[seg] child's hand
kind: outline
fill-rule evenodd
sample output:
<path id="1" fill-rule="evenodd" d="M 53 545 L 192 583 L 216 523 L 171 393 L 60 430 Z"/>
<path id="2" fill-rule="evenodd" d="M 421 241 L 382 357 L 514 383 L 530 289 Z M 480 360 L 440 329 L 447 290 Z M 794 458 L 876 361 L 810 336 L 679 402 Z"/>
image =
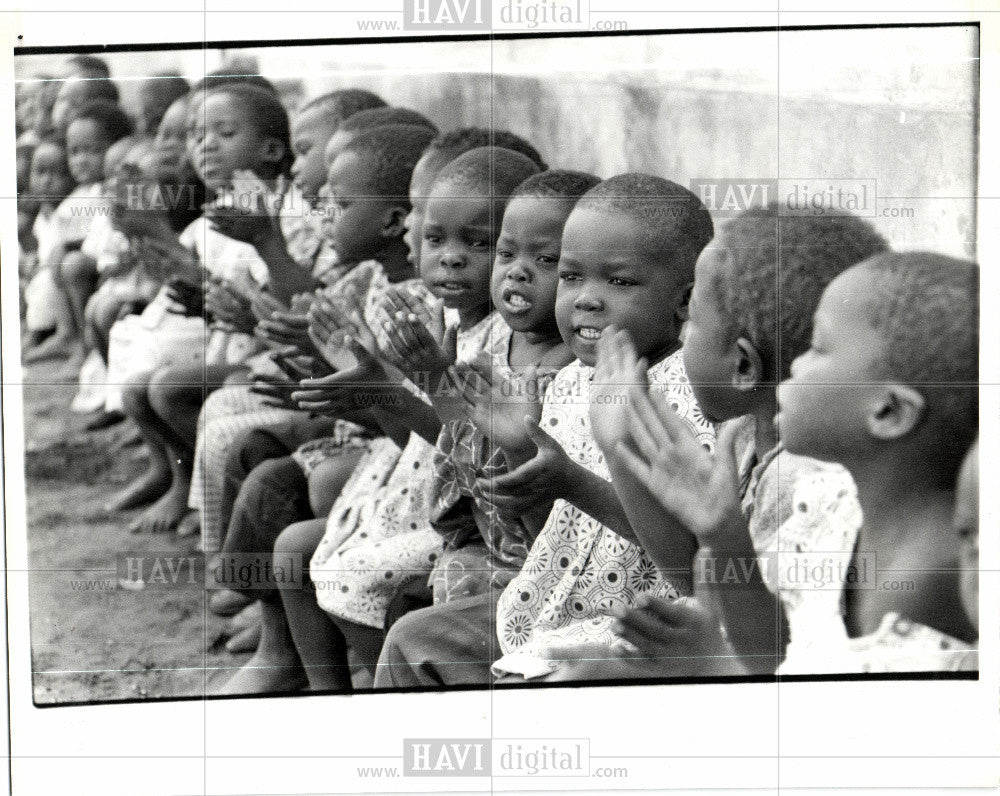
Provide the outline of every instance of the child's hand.
<path id="1" fill-rule="evenodd" d="M 381 324 L 388 341 L 381 348 L 381 353 L 387 361 L 418 383 L 424 378 L 429 382 L 439 379 L 457 359 L 457 326 L 444 327 L 443 303 L 434 307 L 429 323 L 417 313 L 409 310 L 398 310 Z"/>
<path id="2" fill-rule="evenodd" d="M 288 307 L 271 294 L 261 290 L 254 292 L 251 302 L 251 309 L 258 322 L 270 319 L 274 313 L 288 312 Z"/>
<path id="3" fill-rule="evenodd" d="M 374 334 L 367 325 L 358 306 L 346 307 L 325 297 L 314 303 L 308 314 L 310 339 L 318 352 L 329 364 L 338 369 L 350 365 L 350 359 L 345 359 L 346 339 L 350 337 L 367 352 L 366 360 L 372 369 L 371 380 L 382 380 L 386 378 L 385 370 L 375 357 L 378 347 Z"/>
<path id="4" fill-rule="evenodd" d="M 212 315 L 217 325 L 229 331 L 247 334 L 252 334 L 258 322 L 251 309 L 250 301 L 226 282 L 212 284 L 206 294 L 205 299 L 205 310 Z"/>
<path id="5" fill-rule="evenodd" d="M 645 387 L 647 383 L 646 373 L 648 366 L 646 360 L 637 357 L 632 339 L 627 331 L 610 326 L 605 328 L 596 345 L 596 362 L 592 380 L 589 412 L 594 438 L 607 459 L 616 454 L 616 445 L 627 438 L 629 425 L 627 408 L 629 387 L 635 385 Z"/>
<path id="6" fill-rule="evenodd" d="M 250 170 L 236 170 L 233 174 L 234 191 L 236 195 L 235 203 L 227 201 L 227 197 L 223 196 L 205 207 L 205 216 L 214 230 L 226 236 L 258 247 L 269 240 L 284 240 L 280 224 L 280 214 L 285 194 L 289 185 L 283 176 L 279 176 L 275 193 L 271 193 L 266 184 Z"/>
<path id="7" fill-rule="evenodd" d="M 689 428 L 661 397 L 653 396 L 644 388 L 632 387 L 629 392 L 628 416 L 629 426 L 629 441 L 616 444 L 617 454 L 626 468 L 644 485 L 663 508 L 699 539 L 702 544 L 723 549 L 733 530 L 746 526 L 741 510 L 735 448 L 738 426 L 732 423 L 720 432 L 714 456 L 702 446 Z"/>
<path id="8" fill-rule="evenodd" d="M 162 289 L 167 298 L 173 303 L 173 307 L 167 309 L 168 311 L 195 317 L 204 315 L 205 308 L 204 304 L 205 296 L 204 289 L 200 283 L 196 283 L 183 276 L 173 276 L 168 279 Z"/>
<path id="9" fill-rule="evenodd" d="M 294 347 L 300 354 L 309 355 L 315 353 L 315 347 L 309 335 L 309 323 L 306 315 L 299 315 L 283 311 L 272 311 L 269 317 L 260 320 L 253 333 L 270 345 L 282 347 Z"/>
<path id="10" fill-rule="evenodd" d="M 283 373 L 279 375 L 259 375 L 255 377 L 249 389 L 251 393 L 261 396 L 263 405 L 284 409 L 299 409 L 298 405 L 290 396 L 299 388 L 299 382 L 291 380 Z"/>
<path id="11" fill-rule="evenodd" d="M 575 465 L 560 445 L 539 426 L 537 420 L 529 416 L 523 418 L 523 426 L 536 451 L 533 457 L 510 472 L 491 478 L 477 480 L 477 484 L 486 499 L 495 506 L 504 518 L 520 517 L 530 512 L 550 507 L 554 500 L 568 495 L 566 479 L 572 478 Z"/>
<path id="12" fill-rule="evenodd" d="M 151 277 L 160 281 L 166 281 L 173 277 L 177 277 L 200 283 L 203 275 L 201 266 L 194 252 L 187 249 L 176 239 L 144 236 L 135 239 L 134 247 L 135 255 L 144 271 Z"/>
<path id="13" fill-rule="evenodd" d="M 450 380 L 465 403 L 465 414 L 494 444 L 514 456 L 526 459 L 534 455 L 536 447 L 525 420 L 537 423 L 541 416 L 540 387 L 537 370 L 534 366 L 528 367 L 523 374 L 494 374 L 492 368 L 492 360 L 487 353 L 481 351 L 472 362 L 458 364 L 448 369 Z"/>
<path id="14" fill-rule="evenodd" d="M 356 365 L 322 378 L 301 380 L 298 391 L 292 392 L 292 398 L 300 408 L 319 413 L 338 416 L 372 406 L 372 402 L 367 401 L 367 397 L 375 393 L 381 394 L 394 389 L 396 385 L 388 381 L 383 366 L 361 342 L 353 337 L 349 336 L 344 339 L 344 348 L 356 361 Z"/>
<path id="15" fill-rule="evenodd" d="M 550 646 L 542 653 L 551 661 L 559 664 L 549 681 L 620 678 L 639 679 L 704 676 L 737 675 L 746 673 L 724 637 L 718 619 L 709 610 L 692 598 L 684 597 L 672 600 L 641 595 L 635 608 L 614 611 L 618 617 L 613 629 L 629 646 L 618 643 L 612 647 L 598 644 Z"/>

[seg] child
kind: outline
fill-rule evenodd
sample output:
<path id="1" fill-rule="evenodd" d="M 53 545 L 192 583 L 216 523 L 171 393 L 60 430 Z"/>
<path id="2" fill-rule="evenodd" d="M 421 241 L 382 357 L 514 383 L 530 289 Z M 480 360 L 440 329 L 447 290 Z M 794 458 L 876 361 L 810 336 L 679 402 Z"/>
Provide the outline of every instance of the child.
<path id="1" fill-rule="evenodd" d="M 54 129 L 58 134 L 64 135 L 70 122 L 77 111 L 90 101 L 97 100 L 104 100 L 112 104 L 119 103 L 119 93 L 114 83 L 110 78 L 110 72 L 106 64 L 99 59 L 91 56 L 76 56 L 67 60 L 65 77 L 58 85 L 58 89 L 51 112 L 51 122 Z"/>
<path id="2" fill-rule="evenodd" d="M 376 447 L 360 462 L 333 507 L 318 549 L 313 527 L 291 526 L 277 542 L 274 555 L 316 549 L 309 570 L 328 616 L 308 599 L 312 595 L 280 591 L 295 647 L 289 645 L 287 636 L 268 644 L 269 614 L 265 613 L 265 633 L 258 653 L 278 676 L 307 677 L 311 688 L 350 688 L 346 673 L 345 636 L 368 667 L 373 669 L 380 647 L 387 606 L 395 593 L 413 579 L 413 560 L 433 563 L 442 547 L 430 527 L 427 499 L 430 469 L 421 465 L 431 457 L 431 445 L 417 433 L 399 435 L 400 422 L 420 426 L 418 416 L 404 417 L 399 404 L 376 411 L 384 429 L 406 443 L 402 452 L 389 441 Z M 464 153 L 440 172 L 430 195 L 439 197 L 438 215 L 429 216 L 421 259 L 421 276 L 425 284 L 459 315 L 456 356 L 465 359 L 484 347 L 497 322 L 489 312 L 489 286 L 493 222 L 502 210 L 504 195 L 537 168 L 521 154 L 487 147 Z M 245 668 L 227 687 L 227 692 L 266 690 L 275 687 Z M 385 379 L 385 371 L 356 345 L 352 349 L 369 376 L 364 381 Z M 348 217 L 355 204 L 350 201 L 338 223 L 352 228 L 361 219 Z M 362 374 L 358 368 L 342 374 L 348 384 L 356 384 Z M 337 595 L 325 594 L 333 589 L 329 579 L 337 580 Z M 276 611 L 271 625 L 285 624 Z M 370 562 L 359 569 L 359 558 Z M 432 438 L 440 431 L 439 421 Z"/>
<path id="3" fill-rule="evenodd" d="M 959 537 L 942 531 L 955 513 L 958 526 L 969 509 L 956 506 L 954 480 L 978 423 L 978 268 L 973 264 L 930 253 L 881 254 L 843 272 L 827 286 L 815 314 L 811 347 L 791 364 L 792 376 L 778 387 L 778 427 L 783 446 L 791 453 L 841 461 L 854 478 L 858 490 L 832 491 L 822 477 L 800 479 L 791 498 L 795 509 L 777 533 L 780 539 L 789 528 L 795 542 L 816 543 L 798 534 L 796 525 L 822 512 L 827 527 L 838 528 L 853 544 L 821 553 L 835 572 L 842 568 L 846 575 L 822 586 L 834 586 L 840 609 L 831 616 L 823 604 L 795 626 L 779 674 L 804 674 L 975 668 L 975 615 L 964 609 L 959 586 Z M 640 658 L 623 658 L 624 668 L 642 671 L 649 676 L 677 673 L 676 656 L 699 659 L 709 655 L 718 674 L 746 672 L 745 658 L 730 658 L 715 618 L 704 606 L 678 601 L 673 606 L 653 601 L 631 616 L 623 616 L 617 632 L 639 649 Z M 911 588 L 898 590 L 881 587 L 876 569 L 911 579 Z M 726 533 L 726 517 L 716 519 L 716 533 Z M 862 528 L 856 504 L 858 498 L 865 515 Z M 812 602 L 804 600 L 797 613 L 805 614 Z M 948 330 L 941 334 L 940 319 L 948 318 Z M 779 572 L 789 564 L 779 556 Z M 663 486 L 650 478 L 650 489 Z"/>
<path id="4" fill-rule="evenodd" d="M 963 610 L 959 586 L 958 545 L 954 534 L 945 533 L 954 512 L 956 481 L 963 459 L 976 436 L 978 425 L 978 265 L 938 255 L 920 252 L 877 256 L 847 271 L 829 284 L 816 310 L 811 348 L 792 364 L 791 377 L 779 386 L 776 424 L 788 451 L 842 463 L 854 478 L 864 518 L 849 570 L 859 574 L 868 554 L 877 554 L 877 570 L 905 573 L 915 587 L 907 590 L 873 589 L 849 577 L 843 585 L 840 620 L 812 627 L 808 638 L 793 635 L 782 672 L 900 671 L 975 668 L 975 629 Z"/>
<path id="5" fill-rule="evenodd" d="M 25 357 L 27 363 L 55 356 L 69 356 L 75 332 L 83 329 L 85 305 L 96 284 L 96 268 L 93 260 L 79 250 L 95 220 L 103 195 L 102 181 L 104 156 L 111 145 L 131 134 L 132 128 L 130 120 L 116 104 L 95 99 L 75 112 L 67 127 L 66 147 L 69 170 L 78 185 L 55 211 L 58 240 L 43 266 L 55 269 L 53 275 L 66 297 L 66 301 L 59 303 L 60 315 L 55 335 Z"/>
<path id="6" fill-rule="evenodd" d="M 519 521 L 504 520 L 476 485 L 477 474 L 501 475 L 505 470 L 501 452 L 490 443 L 487 435 L 466 419 L 444 423 L 435 451 L 432 522 L 451 547 L 442 554 L 433 573 L 435 607 L 412 612 L 393 624 L 386 637 L 375 678 L 376 687 L 488 682 L 488 670 L 482 666 L 447 665 L 453 658 L 446 652 L 449 644 L 463 645 L 461 628 L 490 626 L 499 592 L 522 567 L 534 537 Z M 554 312 L 558 280 L 557 271 L 563 226 L 577 199 L 600 181 L 596 177 L 578 172 L 553 170 L 530 177 L 516 188 L 505 211 L 497 246 L 491 290 L 493 302 L 509 327 L 491 343 L 494 374 L 508 373 L 530 367 L 560 369 L 572 356 L 559 335 Z M 481 537 L 481 543 L 460 548 L 469 530 L 466 518 L 469 498 L 474 522 L 471 532 Z"/>
<path id="7" fill-rule="evenodd" d="M 254 321 L 249 311 L 250 285 L 266 283 L 267 269 L 252 247 L 210 230 L 203 216 L 186 228 L 178 241 L 165 242 L 162 256 L 175 262 L 181 274 L 196 274 L 199 261 L 211 276 L 226 282 L 214 286 L 205 298 L 218 323 L 206 340 L 203 320 L 198 315 L 167 321 L 170 305 L 179 306 L 176 289 L 167 286 L 147 308 L 138 323 L 153 325 L 152 351 L 137 349 L 123 357 L 119 372 L 130 373 L 123 399 L 126 413 L 139 424 L 153 456 L 149 471 L 111 506 L 120 510 L 160 499 L 131 525 L 133 531 L 164 531 L 174 528 L 186 514 L 198 412 L 206 394 L 215 388 L 257 348 L 250 334 Z M 267 183 L 286 173 L 291 159 L 287 115 L 274 93 L 251 84 L 233 83 L 210 89 L 188 109 L 188 141 L 194 167 L 207 189 L 218 198 L 233 190 L 234 174 L 247 169 Z M 142 329 L 121 329 L 132 341 L 140 338 Z M 152 364 L 155 370 L 137 374 L 135 368 Z M 187 358 L 201 364 L 182 366 L 177 357 Z M 115 357 L 112 349 L 110 373 L 115 373 Z M 187 312 L 201 312 L 191 305 Z M 194 289 L 200 298 L 201 285 Z"/>
<path id="8" fill-rule="evenodd" d="M 812 313 L 825 286 L 847 268 L 888 247 L 867 221 L 851 216 L 781 217 L 775 206 L 747 211 L 731 221 L 698 260 L 683 350 L 686 371 L 702 412 L 713 422 L 734 421 L 724 433 L 715 459 L 675 420 L 670 427 L 672 436 L 666 436 L 659 415 L 673 421 L 672 410 L 634 387 L 643 380 L 636 375 L 636 358 L 628 341 L 602 339 L 595 382 L 628 391 L 628 404 L 617 404 L 626 417 L 603 443 L 622 502 L 632 513 L 634 527 L 647 553 L 660 568 L 684 568 L 690 578 L 695 534 L 700 550 L 694 566 L 695 593 L 723 617 L 731 643 L 751 672 L 772 672 L 782 656 L 786 623 L 799 624 L 795 611 L 806 596 L 821 603 L 832 594 L 784 584 L 776 595 L 763 581 L 764 573 L 773 574 L 778 541 L 786 549 L 826 551 L 849 550 L 853 543 L 824 526 L 823 512 L 815 512 L 812 524 L 793 534 L 790 526 L 777 530 L 792 514 L 792 494 L 798 479 L 808 475 L 835 494 L 854 488 L 843 469 L 783 452 L 774 429 L 776 383 L 787 374 L 793 358 L 808 347 Z M 738 466 L 730 454 L 741 416 L 752 418 L 752 442 Z M 672 673 L 694 674 L 715 661 L 690 657 L 677 661 Z M 710 574 L 725 572 L 730 561 L 747 567 L 747 582 L 733 583 Z M 715 516 L 727 517 L 726 533 L 713 536 L 704 530 Z M 638 478 L 640 490 L 624 492 L 625 477 Z M 603 411 L 608 408 L 592 404 L 592 420 Z M 612 665 L 601 676 L 617 676 Z M 598 667 L 591 666 L 590 677 L 598 676 Z M 657 506 L 667 513 L 657 517 Z"/>
<path id="9" fill-rule="evenodd" d="M 190 87 L 185 79 L 178 74 L 162 73 L 150 77 L 140 85 L 138 101 L 139 105 L 138 121 L 136 134 L 146 137 L 155 137 L 166 113 L 174 103 L 188 95 Z"/>
<path id="10" fill-rule="evenodd" d="M 53 134 L 41 139 L 33 154 L 29 178 L 29 194 L 39 205 L 31 228 L 36 247 L 35 266 L 25 290 L 26 312 L 26 326 L 29 334 L 28 345 L 40 343 L 44 333 L 55 329 L 60 317 L 55 311 L 55 307 L 65 300 L 55 281 L 50 263 L 58 262 L 60 243 L 59 222 L 55 211 L 75 185 L 68 166 L 64 141 Z"/>
<path id="11" fill-rule="evenodd" d="M 979 556 L 979 445 L 978 437 L 966 457 L 959 475 L 956 494 L 954 525 L 958 534 L 959 554 L 962 570 L 960 586 L 962 602 L 967 616 L 978 632 L 978 605 L 979 601 L 978 584 Z"/>

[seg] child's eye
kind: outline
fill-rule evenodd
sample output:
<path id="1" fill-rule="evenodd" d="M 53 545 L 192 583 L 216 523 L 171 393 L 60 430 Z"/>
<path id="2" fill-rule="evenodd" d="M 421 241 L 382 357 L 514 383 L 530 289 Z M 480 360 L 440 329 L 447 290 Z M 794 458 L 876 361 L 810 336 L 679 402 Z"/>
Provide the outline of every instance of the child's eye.
<path id="1" fill-rule="evenodd" d="M 547 266 L 554 265 L 558 264 L 558 257 L 554 257 L 546 255 L 540 255 L 536 261 Z"/>
<path id="2" fill-rule="evenodd" d="M 470 248 L 477 249 L 488 249 L 490 246 L 490 242 L 486 240 L 482 239 L 470 239 L 467 243 Z"/>
<path id="3" fill-rule="evenodd" d="M 609 280 L 609 284 L 616 286 L 634 286 L 635 283 L 629 280 L 619 277 L 614 277 Z"/>
<path id="4" fill-rule="evenodd" d="M 559 280 L 565 282 L 575 281 L 579 278 L 577 273 L 569 272 L 563 272 L 559 274 Z"/>
<path id="5" fill-rule="evenodd" d="M 497 258 L 503 260 L 507 260 L 513 258 L 513 254 L 507 250 L 502 249 L 497 251 Z"/>
<path id="6" fill-rule="evenodd" d="M 424 233 L 424 240 L 429 242 L 433 244 L 438 244 L 441 240 L 441 236 L 435 233 Z"/>

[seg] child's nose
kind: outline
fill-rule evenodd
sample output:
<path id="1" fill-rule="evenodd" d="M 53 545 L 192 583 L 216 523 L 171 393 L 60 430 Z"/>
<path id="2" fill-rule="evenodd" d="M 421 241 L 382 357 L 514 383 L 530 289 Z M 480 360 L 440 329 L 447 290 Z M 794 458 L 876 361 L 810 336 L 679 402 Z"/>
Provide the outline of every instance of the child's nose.
<path id="1" fill-rule="evenodd" d="M 465 264 L 465 258 L 460 254 L 456 252 L 446 252 L 442 254 L 440 261 L 442 266 L 449 268 L 462 268 Z"/>
<path id="2" fill-rule="evenodd" d="M 531 275 L 529 271 L 520 264 L 519 260 L 507 271 L 507 278 L 520 283 L 531 283 Z"/>
<path id="3" fill-rule="evenodd" d="M 574 301 L 574 308 L 581 311 L 597 311 L 602 309 L 603 305 L 599 297 L 591 292 L 586 290 L 581 290 Z"/>

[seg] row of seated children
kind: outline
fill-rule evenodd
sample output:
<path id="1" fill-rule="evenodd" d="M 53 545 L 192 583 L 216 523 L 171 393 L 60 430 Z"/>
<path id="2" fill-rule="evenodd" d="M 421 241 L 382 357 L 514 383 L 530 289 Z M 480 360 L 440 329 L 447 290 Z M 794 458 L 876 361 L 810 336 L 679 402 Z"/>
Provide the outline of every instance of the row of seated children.
<path id="1" fill-rule="evenodd" d="M 599 178 L 545 165 L 531 145 L 506 131 L 464 129 L 441 134 L 424 117 L 357 90 L 334 92 L 307 104 L 291 121 L 267 86 L 226 83 L 203 87 L 186 101 L 185 153 L 212 201 L 184 234 L 139 237 L 164 286 L 142 315 L 123 318 L 109 334 L 109 367 L 129 376 L 121 401 L 153 452 L 149 471 L 118 499 L 117 509 L 156 500 L 135 524 L 136 530 L 198 530 L 220 584 L 209 605 L 242 629 L 230 648 L 258 650 L 224 688 L 226 694 L 311 689 L 345 691 L 370 677 L 380 687 L 771 672 L 975 668 L 976 627 L 960 600 L 958 538 L 949 531 L 958 469 L 978 429 L 977 266 L 932 254 L 895 254 L 868 223 L 854 216 L 782 217 L 774 206 L 746 212 L 718 231 L 697 196 L 669 180 L 639 173 Z M 305 560 L 307 584 L 227 582 L 227 564 L 245 557 Z M 913 590 L 864 589 L 856 577 L 871 552 L 882 566 L 912 574 Z M 817 588 L 789 575 L 823 557 L 843 564 Z M 250 214 L 226 200 L 252 195 Z M 739 563 L 743 578 L 717 577 Z"/>

